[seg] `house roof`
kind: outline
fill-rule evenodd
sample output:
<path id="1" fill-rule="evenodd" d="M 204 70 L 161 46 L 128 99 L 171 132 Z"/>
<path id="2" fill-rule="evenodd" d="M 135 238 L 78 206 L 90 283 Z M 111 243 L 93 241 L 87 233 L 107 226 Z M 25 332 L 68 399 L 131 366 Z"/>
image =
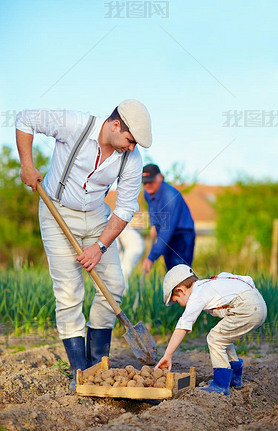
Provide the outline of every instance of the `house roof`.
<path id="1" fill-rule="evenodd" d="M 224 186 L 213 186 L 201 184 L 196 184 L 187 194 L 182 192 L 187 188 L 183 186 L 178 186 L 177 189 L 180 190 L 190 210 L 195 223 L 198 224 L 214 224 L 216 219 L 216 214 L 212 204 L 216 201 L 216 195 L 226 190 Z M 111 190 L 104 201 L 110 206 L 112 211 L 114 210 L 116 201 L 116 190 Z M 147 212 L 147 207 L 146 203 L 143 197 L 143 192 L 141 189 L 138 200 L 140 212 Z M 132 224 L 136 223 L 136 218 L 140 225 L 139 221 L 138 212 L 134 216 L 134 220 Z"/>

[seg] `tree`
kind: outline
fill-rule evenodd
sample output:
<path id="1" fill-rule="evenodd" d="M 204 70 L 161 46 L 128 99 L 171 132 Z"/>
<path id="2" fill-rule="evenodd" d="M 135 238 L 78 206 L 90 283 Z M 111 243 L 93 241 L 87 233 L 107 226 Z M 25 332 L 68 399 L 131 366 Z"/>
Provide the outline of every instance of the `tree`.
<path id="1" fill-rule="evenodd" d="M 238 181 L 234 186 L 227 189 L 224 193 L 217 196 L 217 201 L 215 206 L 217 213 L 217 219 L 216 232 L 219 243 L 222 244 L 229 253 L 239 254 L 246 245 L 251 251 L 260 248 L 264 257 L 265 263 L 269 261 L 272 233 L 273 219 L 277 218 L 278 210 L 278 183 L 274 183 L 269 181 L 261 182 L 256 182 L 250 179 L 247 179 L 242 181 Z"/>
<path id="2" fill-rule="evenodd" d="M 39 228 L 38 217 L 38 195 L 22 183 L 19 175 L 20 171 L 20 161 L 12 155 L 12 149 L 7 146 L 3 146 L 0 153 L 0 200 L 1 204 L 0 209 L 0 255 L 1 263 L 16 266 L 26 261 L 38 262 L 42 257 L 42 245 Z M 35 147 L 33 151 L 34 164 L 43 176 L 46 173 L 49 162 L 49 158 L 43 155 L 41 151 Z"/>
<path id="3" fill-rule="evenodd" d="M 181 192 L 179 193 L 185 194 L 189 193 L 196 185 L 197 181 L 191 178 L 189 178 L 188 173 L 187 175 L 185 164 L 182 162 L 175 162 L 171 165 L 170 169 L 165 172 L 164 178 L 166 182 L 168 182 L 175 187 Z"/>

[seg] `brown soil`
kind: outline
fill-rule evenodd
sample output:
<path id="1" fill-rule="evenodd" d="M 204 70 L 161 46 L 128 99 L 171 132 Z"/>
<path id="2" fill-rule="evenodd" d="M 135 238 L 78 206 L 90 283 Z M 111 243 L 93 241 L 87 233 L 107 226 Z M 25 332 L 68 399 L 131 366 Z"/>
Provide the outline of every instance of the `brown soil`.
<path id="1" fill-rule="evenodd" d="M 157 431 L 204 430 L 278 430 L 278 350 L 275 344 L 264 344 L 259 347 L 253 346 L 244 358 L 244 386 L 241 391 L 231 390 L 230 396 L 211 394 L 194 389 L 184 394 L 178 399 L 167 400 L 160 402 L 89 398 L 83 398 L 68 392 L 69 378 L 63 374 L 57 365 L 59 359 L 66 361 L 65 353 L 61 342 L 51 339 L 45 340 L 47 344 L 36 347 L 36 343 L 43 341 L 33 338 L 31 340 L 26 338 L 8 339 L 0 340 L 0 392 L 0 431 L 7 430 L 57 430 L 61 431 L 82 430 L 138 431 L 145 430 Z M 175 356 L 173 371 L 188 371 L 190 366 L 195 366 L 197 373 L 197 384 L 207 382 L 212 373 L 209 357 L 203 340 L 185 342 Z M 111 367 L 121 367 L 131 364 L 141 369 L 141 366 L 121 340 L 115 338 L 113 341 L 110 362 Z M 165 346 L 159 346 L 159 354 L 162 355 Z"/>

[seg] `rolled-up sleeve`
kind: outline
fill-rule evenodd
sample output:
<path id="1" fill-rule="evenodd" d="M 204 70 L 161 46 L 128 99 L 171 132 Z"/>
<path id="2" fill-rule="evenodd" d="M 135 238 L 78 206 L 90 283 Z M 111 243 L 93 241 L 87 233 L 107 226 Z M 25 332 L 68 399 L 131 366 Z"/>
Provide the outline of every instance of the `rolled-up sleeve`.
<path id="1" fill-rule="evenodd" d="M 59 110 L 23 110 L 17 114 L 15 123 L 16 129 L 29 134 L 41 133 L 47 136 L 51 136 L 62 142 L 66 140 L 71 132 L 75 128 L 79 121 L 78 117 L 81 113 L 73 111 Z"/>
<path id="2" fill-rule="evenodd" d="M 187 304 L 186 308 L 184 312 L 178 321 L 177 326 L 176 324 L 176 329 L 183 329 L 187 330 L 191 332 L 193 326 L 203 309 L 204 309 L 205 303 L 201 298 L 190 298 Z"/>
<path id="3" fill-rule="evenodd" d="M 140 208 L 137 201 L 140 189 L 142 178 L 143 162 L 139 151 L 136 146 L 134 152 L 130 153 L 125 167 L 120 177 L 117 187 L 117 196 L 116 207 L 113 213 L 125 221 L 129 223 L 133 216 L 133 214 Z"/>

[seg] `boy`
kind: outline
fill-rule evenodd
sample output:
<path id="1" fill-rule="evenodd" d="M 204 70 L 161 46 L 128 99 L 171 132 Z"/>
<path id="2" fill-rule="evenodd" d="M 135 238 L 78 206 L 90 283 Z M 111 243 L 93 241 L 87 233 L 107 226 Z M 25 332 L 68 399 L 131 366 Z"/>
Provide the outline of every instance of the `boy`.
<path id="1" fill-rule="evenodd" d="M 263 324 L 266 318 L 267 310 L 264 300 L 255 286 L 253 279 L 248 276 L 235 275 L 224 272 L 210 279 L 200 280 L 189 266 L 181 264 L 174 267 L 166 274 L 163 284 L 163 293 L 165 305 L 169 306 L 175 302 L 186 308 L 177 325 L 162 359 L 158 363 L 156 368 L 167 368 L 171 370 L 173 354 L 182 341 L 186 333 L 191 332 L 192 327 L 202 310 L 206 311 L 215 316 L 223 318 L 208 334 L 207 339 L 211 360 L 214 371 L 214 377 L 209 386 L 200 389 L 210 392 L 216 392 L 228 395 L 230 386 L 238 389 L 242 389 L 242 375 L 243 361 L 238 358 L 233 343 L 243 335 Z"/>

